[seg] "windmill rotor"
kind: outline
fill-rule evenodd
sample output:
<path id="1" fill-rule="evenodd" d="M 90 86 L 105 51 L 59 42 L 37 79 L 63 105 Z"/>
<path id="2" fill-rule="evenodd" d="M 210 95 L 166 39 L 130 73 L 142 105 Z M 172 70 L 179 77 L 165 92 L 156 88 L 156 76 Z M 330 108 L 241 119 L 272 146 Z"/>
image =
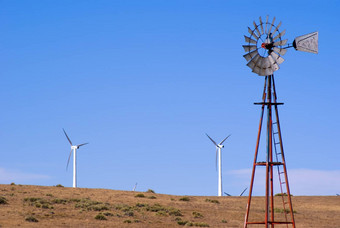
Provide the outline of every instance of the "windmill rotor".
<path id="1" fill-rule="evenodd" d="M 248 26 L 248 32 L 250 36 L 244 36 L 246 44 L 247 45 L 243 45 L 244 51 L 248 53 L 242 56 L 248 61 L 247 66 L 253 70 L 251 71 L 261 76 L 265 76 L 270 75 L 279 69 L 279 65 L 283 63 L 284 60 L 282 56 L 287 52 L 283 47 L 287 42 L 287 40 L 281 40 L 285 34 L 286 30 L 280 31 L 279 29 L 282 23 L 281 22 L 277 25 L 274 24 L 275 20 L 275 16 L 272 22 L 269 22 L 269 17 L 267 16 L 264 22 L 260 16 L 258 25 L 254 20 L 253 22 L 254 28 L 252 29 Z"/>
<path id="2" fill-rule="evenodd" d="M 293 43 L 287 45 L 288 40 L 282 38 L 286 34 L 286 30 L 280 31 L 282 22 L 276 25 L 275 22 L 275 16 L 271 22 L 268 21 L 269 17 L 267 16 L 264 22 L 260 16 L 259 19 L 259 23 L 253 22 L 253 28 L 248 27 L 249 36 L 245 35 L 244 36 L 246 44 L 243 47 L 246 54 L 242 56 L 246 59 L 248 67 L 255 73 L 261 76 L 267 76 L 271 75 L 281 67 L 278 66 L 284 62 L 283 56 L 287 53 L 287 48 L 294 47 L 296 50 L 318 54 L 318 32 L 315 32 L 300 36 L 295 38 Z"/>

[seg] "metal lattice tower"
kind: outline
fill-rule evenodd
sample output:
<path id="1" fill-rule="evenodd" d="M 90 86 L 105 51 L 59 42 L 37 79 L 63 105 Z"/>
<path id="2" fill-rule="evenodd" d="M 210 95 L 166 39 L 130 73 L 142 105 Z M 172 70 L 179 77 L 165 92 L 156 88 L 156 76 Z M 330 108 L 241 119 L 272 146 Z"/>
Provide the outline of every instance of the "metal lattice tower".
<path id="1" fill-rule="evenodd" d="M 262 102 L 253 104 L 261 106 L 261 114 L 258 132 L 253 165 L 247 206 L 244 224 L 244 228 L 253 225 L 268 227 L 273 227 L 277 225 L 282 225 L 295 228 L 294 213 L 290 191 L 286 163 L 284 153 L 282 137 L 278 110 L 278 106 L 284 104 L 278 102 L 276 93 L 274 77 L 273 73 L 279 69 L 279 65 L 283 63 L 284 60 L 282 56 L 287 52 L 287 48 L 293 47 L 297 50 L 314 53 L 318 53 L 318 32 L 311 33 L 303 36 L 296 37 L 293 43 L 286 46 L 287 40 L 281 40 L 285 34 L 285 30 L 280 32 L 281 21 L 276 27 L 275 23 L 275 16 L 270 23 L 267 15 L 265 23 L 260 16 L 259 23 L 253 22 L 254 30 L 248 27 L 249 37 L 245 35 L 245 40 L 248 44 L 243 46 L 244 50 L 248 53 L 243 56 L 248 61 L 247 66 L 251 68 L 253 72 L 261 76 L 265 76 L 265 80 L 262 98 Z M 256 168 L 259 167 L 265 167 L 265 202 L 264 219 L 251 219 L 250 213 Z M 266 161 L 258 161 L 259 150 L 265 110 L 266 111 Z M 279 183 L 280 197 L 275 196 L 274 189 L 274 172 L 278 172 L 275 176 Z M 274 207 L 281 201 L 281 208 Z"/>

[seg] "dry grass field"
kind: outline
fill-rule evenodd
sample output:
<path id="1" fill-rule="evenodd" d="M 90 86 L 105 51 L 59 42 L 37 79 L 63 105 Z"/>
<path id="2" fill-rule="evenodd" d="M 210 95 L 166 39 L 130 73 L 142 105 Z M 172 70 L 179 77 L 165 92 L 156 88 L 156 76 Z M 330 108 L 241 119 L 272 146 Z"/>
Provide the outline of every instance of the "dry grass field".
<path id="1" fill-rule="evenodd" d="M 110 227 L 143 227 L 147 228 L 180 227 L 242 227 L 244 218 L 247 197 L 176 196 L 146 192 L 116 191 L 116 190 L 55 187 L 16 185 L 0 185 L 0 227 Z M 301 196 L 293 196 L 293 203 L 297 228 L 306 228 L 310 227 L 321 228 L 340 228 L 340 197 L 336 196 L 309 197 Z M 263 215 L 263 197 L 254 197 L 252 204 L 251 218 L 260 219 Z M 278 228 L 287 226 L 274 226 Z M 280 200 L 278 196 L 276 200 Z"/>

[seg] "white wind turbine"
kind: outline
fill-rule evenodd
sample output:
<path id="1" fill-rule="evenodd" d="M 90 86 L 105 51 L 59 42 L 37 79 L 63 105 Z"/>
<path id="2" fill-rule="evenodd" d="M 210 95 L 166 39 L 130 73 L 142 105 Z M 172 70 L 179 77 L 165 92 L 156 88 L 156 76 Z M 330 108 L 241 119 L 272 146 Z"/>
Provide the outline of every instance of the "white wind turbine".
<path id="1" fill-rule="evenodd" d="M 76 165 L 76 152 L 79 147 L 85 145 L 89 143 L 85 143 L 77 145 L 73 145 L 70 139 L 64 129 L 63 130 L 65 135 L 71 146 L 71 150 L 70 155 L 69 155 L 67 164 L 66 169 L 67 170 L 69 163 L 72 152 L 73 152 L 73 188 L 75 188 L 77 187 L 77 183 L 76 172 L 77 172 Z"/>
<path id="2" fill-rule="evenodd" d="M 218 144 L 207 134 L 206 134 L 207 136 L 213 143 L 216 147 L 216 170 L 217 168 L 217 159 L 218 161 L 218 196 L 222 196 L 222 165 L 221 161 L 222 159 L 221 150 L 224 146 L 222 145 L 223 143 L 230 135 L 225 138 Z"/>

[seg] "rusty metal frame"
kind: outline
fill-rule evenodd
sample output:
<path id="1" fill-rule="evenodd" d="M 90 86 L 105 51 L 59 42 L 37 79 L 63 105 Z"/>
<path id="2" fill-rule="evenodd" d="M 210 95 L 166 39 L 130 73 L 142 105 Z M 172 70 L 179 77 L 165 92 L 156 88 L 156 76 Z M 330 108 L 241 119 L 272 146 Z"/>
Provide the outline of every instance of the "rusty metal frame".
<path id="1" fill-rule="evenodd" d="M 265 80 L 262 99 L 262 102 L 253 104 L 261 105 L 261 112 L 255 152 L 250 185 L 245 217 L 244 228 L 246 228 L 252 224 L 264 224 L 266 228 L 270 227 L 273 228 L 277 224 L 282 224 L 291 225 L 295 228 L 295 224 L 291 196 L 289 186 L 286 164 L 284 155 L 281 131 L 278 112 L 278 105 L 282 105 L 284 103 L 277 103 L 277 99 L 274 79 L 274 75 L 270 75 L 265 77 Z M 256 166 L 266 166 L 266 176 L 265 215 L 264 221 L 249 221 L 249 215 L 255 176 Z M 289 203 L 291 221 L 288 221 L 286 216 L 286 221 L 275 221 L 274 201 L 273 170 L 273 166 L 283 166 L 285 182 L 288 199 L 288 205 Z M 267 129 L 266 136 L 267 142 L 266 155 L 266 162 L 257 162 L 261 134 L 263 121 L 264 110 L 266 106 L 267 112 Z M 278 133 L 282 162 L 273 162 L 273 113 L 272 106 L 274 106 L 274 114 L 276 118 L 277 129 Z M 280 184 L 282 190 L 282 183 L 280 177 Z M 283 197 L 283 206 L 285 203 Z"/>

